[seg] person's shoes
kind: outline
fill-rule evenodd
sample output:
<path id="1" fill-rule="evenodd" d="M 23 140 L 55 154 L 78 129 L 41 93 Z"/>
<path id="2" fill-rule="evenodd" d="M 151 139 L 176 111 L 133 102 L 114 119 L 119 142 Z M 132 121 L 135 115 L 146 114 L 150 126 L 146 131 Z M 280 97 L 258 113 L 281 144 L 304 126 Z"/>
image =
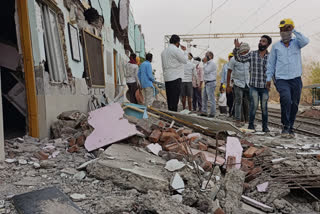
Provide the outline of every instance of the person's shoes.
<path id="1" fill-rule="evenodd" d="M 289 134 L 289 129 L 285 128 L 283 128 L 281 135 L 282 138 L 288 138 L 290 133 Z"/>
<path id="2" fill-rule="evenodd" d="M 210 118 L 214 118 L 216 116 L 211 114 L 207 116 Z"/>
<path id="3" fill-rule="evenodd" d="M 266 133 L 269 133 L 270 131 L 267 126 L 265 129 L 264 127 L 262 131 Z"/>
<path id="4" fill-rule="evenodd" d="M 236 122 L 235 120 L 235 126 L 239 128 L 241 128 L 242 127 L 241 122 L 237 120 Z"/>
<path id="5" fill-rule="evenodd" d="M 294 129 L 290 129 L 289 131 L 289 135 L 288 138 L 293 139 L 295 138 L 295 134 L 293 130 Z"/>
<path id="6" fill-rule="evenodd" d="M 249 130 L 253 130 L 256 131 L 255 128 L 254 124 L 249 124 L 248 127 Z"/>
<path id="7" fill-rule="evenodd" d="M 205 116 L 206 118 L 207 114 L 207 113 L 202 112 L 201 111 L 200 116 Z"/>

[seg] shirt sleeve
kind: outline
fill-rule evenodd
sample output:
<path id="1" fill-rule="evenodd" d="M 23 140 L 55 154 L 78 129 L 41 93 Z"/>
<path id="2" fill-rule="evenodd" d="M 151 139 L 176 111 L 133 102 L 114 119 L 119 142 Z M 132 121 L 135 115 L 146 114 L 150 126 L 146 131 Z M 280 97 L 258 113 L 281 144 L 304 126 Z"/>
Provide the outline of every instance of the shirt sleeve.
<path id="1" fill-rule="evenodd" d="M 136 66 L 135 69 L 135 75 L 136 81 L 139 85 L 140 84 L 138 74 L 139 70 L 139 66 Z"/>
<path id="2" fill-rule="evenodd" d="M 188 55 L 186 51 L 183 51 L 177 48 L 175 51 L 175 55 L 178 61 L 183 64 L 187 64 L 187 61 Z"/>
<path id="3" fill-rule="evenodd" d="M 221 74 L 220 72 L 221 78 L 220 84 L 221 82 L 221 84 L 225 82 L 225 72 L 227 64 L 225 64 L 222 69 Z"/>
<path id="4" fill-rule="evenodd" d="M 234 70 L 235 63 L 235 59 L 233 58 L 232 57 L 228 64 L 228 69 L 233 70 Z"/>
<path id="5" fill-rule="evenodd" d="M 141 70 L 142 66 L 141 66 L 138 71 L 138 78 L 141 83 Z"/>
<path id="6" fill-rule="evenodd" d="M 309 38 L 305 37 L 302 33 L 298 32 L 295 30 L 293 30 L 294 35 L 296 36 L 296 40 L 298 44 L 299 47 L 302 48 L 306 46 L 309 42 Z"/>
<path id="7" fill-rule="evenodd" d="M 235 60 L 239 62 L 245 63 L 250 61 L 251 60 L 251 56 L 252 52 L 249 53 L 245 55 L 241 55 L 239 52 L 240 49 L 238 48 L 234 48 L 233 52 Z"/>
<path id="8" fill-rule="evenodd" d="M 267 73 L 266 71 L 267 79 L 268 82 L 271 81 L 271 80 L 275 73 L 276 67 L 276 60 L 277 58 L 276 53 L 275 46 L 272 46 L 271 52 L 270 53 L 268 57 L 267 68 Z"/>

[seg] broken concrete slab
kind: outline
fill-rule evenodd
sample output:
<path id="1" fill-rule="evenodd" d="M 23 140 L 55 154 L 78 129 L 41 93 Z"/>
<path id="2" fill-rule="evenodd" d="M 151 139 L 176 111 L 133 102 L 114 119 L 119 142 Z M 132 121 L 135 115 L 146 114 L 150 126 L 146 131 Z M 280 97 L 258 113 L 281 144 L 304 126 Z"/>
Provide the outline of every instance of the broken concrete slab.
<path id="1" fill-rule="evenodd" d="M 90 175 L 102 180 L 111 180 L 115 184 L 128 189 L 136 189 L 142 192 L 146 192 L 149 190 L 159 190 L 163 191 L 168 190 L 170 177 L 170 173 L 165 170 L 163 166 L 167 163 L 162 158 L 153 155 L 142 150 L 128 145 L 118 144 L 113 144 L 103 153 L 99 159 L 91 163 L 87 166 L 87 170 Z M 110 156 L 115 157 L 114 161 L 109 159 Z M 139 163 L 137 165 L 133 163 Z"/>
<path id="2" fill-rule="evenodd" d="M 146 150 L 158 156 L 160 151 L 162 151 L 162 149 L 161 144 L 160 146 L 157 142 L 156 144 L 148 144 L 150 145 L 146 146 Z"/>
<path id="3" fill-rule="evenodd" d="M 180 175 L 177 173 L 175 173 L 175 174 L 172 178 L 170 182 L 170 186 L 173 187 L 171 188 L 181 194 L 184 190 L 185 186 L 184 182 Z"/>
<path id="4" fill-rule="evenodd" d="M 19 195 L 13 196 L 13 203 L 16 209 L 19 213 L 28 214 L 33 214 L 37 213 L 42 214 L 53 214 L 62 213 L 75 214 L 79 214 L 83 213 L 65 194 L 55 187 L 51 187 Z"/>
<path id="5" fill-rule="evenodd" d="M 240 205 L 241 196 L 243 192 L 243 184 L 245 180 L 245 173 L 238 169 L 234 168 L 227 172 L 227 173 L 225 177 L 225 181 L 224 185 L 226 194 L 225 201 L 226 201 L 225 205 L 225 209 L 226 213 L 234 213 L 238 208 L 239 210 L 241 203 Z"/>
<path id="6" fill-rule="evenodd" d="M 225 159 L 227 159 L 229 155 L 230 156 L 234 156 L 235 158 L 235 168 L 240 169 L 241 167 L 241 162 L 243 149 L 240 142 L 238 138 L 234 137 L 227 137 L 226 152 Z"/>
<path id="7" fill-rule="evenodd" d="M 266 214 L 266 212 L 264 212 L 250 205 L 243 203 L 242 203 L 241 207 L 242 209 L 251 213 L 260 214 Z"/>
<path id="8" fill-rule="evenodd" d="M 185 164 L 184 163 L 177 160 L 178 159 L 173 159 L 168 161 L 167 162 L 165 168 L 166 169 L 171 172 L 179 170 L 183 168 L 184 166 L 185 168 Z"/>
<path id="9" fill-rule="evenodd" d="M 264 211 L 269 212 L 273 212 L 274 208 L 273 210 L 273 207 L 268 206 L 262 203 L 250 198 L 246 196 L 242 195 L 241 197 L 244 203 L 246 203 L 255 207 Z"/>
<path id="10" fill-rule="evenodd" d="M 94 129 L 92 133 L 87 138 L 85 142 L 85 147 L 88 151 L 92 151 L 97 149 L 128 138 L 135 135 L 140 134 L 134 125 L 129 123 L 123 116 L 124 112 L 120 104 L 118 103 L 114 103 L 104 107 L 96 110 L 89 113 L 89 117 L 88 122 Z M 108 122 L 105 121 L 107 117 Z"/>

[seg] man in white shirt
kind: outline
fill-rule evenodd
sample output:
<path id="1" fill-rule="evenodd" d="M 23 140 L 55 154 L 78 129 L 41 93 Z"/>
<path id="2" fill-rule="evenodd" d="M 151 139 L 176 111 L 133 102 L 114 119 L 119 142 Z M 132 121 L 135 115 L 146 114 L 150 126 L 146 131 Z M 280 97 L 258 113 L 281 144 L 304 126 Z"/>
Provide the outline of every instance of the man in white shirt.
<path id="1" fill-rule="evenodd" d="M 183 109 L 186 109 L 186 98 L 188 101 L 188 107 L 189 111 L 191 111 L 192 93 L 193 93 L 192 80 L 193 76 L 197 75 L 196 74 L 196 67 L 193 62 L 193 60 L 192 62 L 193 56 L 190 52 L 188 55 L 188 60 L 187 64 L 184 65 L 184 76 L 182 80 L 182 85 L 181 92 Z"/>
<path id="2" fill-rule="evenodd" d="M 204 74 L 204 80 L 205 86 L 203 91 L 202 106 L 202 111 L 201 116 L 204 116 L 215 117 L 216 108 L 215 91 L 216 85 L 217 67 L 214 61 L 213 60 L 214 54 L 210 51 L 208 51 L 203 61 L 205 64 L 203 68 Z M 210 104 L 210 111 L 209 116 L 207 113 L 208 101 Z"/>
<path id="3" fill-rule="evenodd" d="M 172 35 L 169 42 L 169 46 L 163 51 L 161 55 L 163 72 L 165 84 L 168 108 L 171 111 L 178 111 L 178 106 L 181 88 L 181 82 L 184 75 L 184 64 L 187 64 L 187 57 L 186 47 L 180 45 L 180 37 L 176 35 Z M 179 49 L 180 46 L 182 50 Z"/>

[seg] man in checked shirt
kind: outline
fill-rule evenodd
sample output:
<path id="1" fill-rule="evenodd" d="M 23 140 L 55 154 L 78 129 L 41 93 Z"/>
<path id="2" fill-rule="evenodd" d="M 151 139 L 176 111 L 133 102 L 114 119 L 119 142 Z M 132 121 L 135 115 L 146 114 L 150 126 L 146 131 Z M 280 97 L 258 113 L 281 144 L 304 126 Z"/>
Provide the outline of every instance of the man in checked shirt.
<path id="1" fill-rule="evenodd" d="M 249 82 L 250 90 L 250 101 L 249 120 L 249 124 L 248 129 L 256 130 L 255 129 L 254 123 L 256 111 L 258 107 L 259 101 L 260 99 L 260 103 L 262 112 L 262 132 L 270 132 L 268 128 L 268 106 L 269 92 L 266 85 L 267 83 L 267 78 L 266 74 L 267 68 L 267 63 L 269 54 L 267 49 L 272 42 L 271 36 L 263 35 L 260 40 L 258 47 L 258 50 L 249 53 L 245 55 L 240 55 L 239 50 L 241 43 L 239 43 L 238 39 L 235 39 L 234 44 L 235 44 L 235 48 L 233 52 L 236 60 L 243 63 L 248 62 L 250 63 L 250 84 Z"/>

